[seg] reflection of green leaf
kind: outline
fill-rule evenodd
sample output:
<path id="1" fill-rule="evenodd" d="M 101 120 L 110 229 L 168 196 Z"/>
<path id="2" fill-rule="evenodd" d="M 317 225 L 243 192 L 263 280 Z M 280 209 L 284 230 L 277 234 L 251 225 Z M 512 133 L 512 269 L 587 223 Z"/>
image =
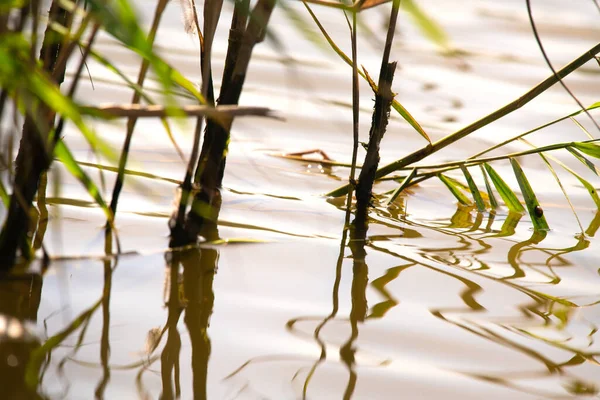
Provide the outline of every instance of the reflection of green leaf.
<path id="1" fill-rule="evenodd" d="M 509 237 L 515 234 L 516 228 L 520 221 L 523 216 L 522 212 L 517 212 L 509 211 L 509 212 L 499 232 L 495 237 Z"/>
<path id="2" fill-rule="evenodd" d="M 112 220 L 112 213 L 105 202 L 100 193 L 100 192 L 95 184 L 76 162 L 69 150 L 62 140 L 59 140 L 55 148 L 55 155 L 65 166 L 70 173 L 81 182 L 89 194 L 103 210 L 109 220 Z"/>
<path id="3" fill-rule="evenodd" d="M 471 205 L 471 202 L 469 200 L 459 188 L 452 180 L 448 179 L 448 177 L 442 174 L 438 174 L 439 179 L 445 184 L 450 191 L 461 204 L 467 205 Z"/>
<path id="4" fill-rule="evenodd" d="M 485 204 L 479 191 L 479 190 L 467 168 L 463 165 L 459 165 L 467 181 L 470 190 L 479 211 L 481 212 L 485 211 Z"/>
<path id="5" fill-rule="evenodd" d="M 70 335 L 89 319 L 102 303 L 102 299 L 100 299 L 91 307 L 77 317 L 72 323 L 59 333 L 47 339 L 45 343 L 40 347 L 32 352 L 26 368 L 25 377 L 25 381 L 30 388 L 36 388 L 38 385 L 38 372 L 40 369 L 42 362 L 46 359 L 47 355 L 51 352 L 58 346 Z"/>
<path id="6" fill-rule="evenodd" d="M 414 0 L 402 0 L 402 6 L 409 14 L 415 24 L 427 38 L 439 46 L 446 50 L 450 49 L 449 41 L 447 35 L 438 23 L 429 16 L 416 4 Z"/>
<path id="7" fill-rule="evenodd" d="M 515 158 L 511 158 L 510 161 L 514 171 L 515 175 L 520 187 L 532 221 L 535 230 L 548 230 L 549 228 L 540 205 L 534 192 L 530 185 L 528 180 L 518 162 Z"/>
<path id="8" fill-rule="evenodd" d="M 510 211 L 515 212 L 523 212 L 524 208 L 521 204 L 514 192 L 512 190 L 489 164 L 485 163 L 484 166 L 486 171 L 499 194 Z"/>

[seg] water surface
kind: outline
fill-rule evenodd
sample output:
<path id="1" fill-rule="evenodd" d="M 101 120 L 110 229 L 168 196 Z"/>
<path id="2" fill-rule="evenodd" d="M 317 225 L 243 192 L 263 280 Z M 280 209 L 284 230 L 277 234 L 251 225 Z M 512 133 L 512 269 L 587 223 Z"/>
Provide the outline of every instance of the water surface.
<path id="1" fill-rule="evenodd" d="M 285 53 L 265 43 L 257 46 L 241 104 L 271 106 L 286 122 L 253 118 L 236 120 L 228 159 L 219 225 L 208 233 L 214 243 L 181 254 L 168 252 L 168 223 L 175 191 L 185 167 L 157 121 L 138 121 L 128 169 L 154 174 L 155 178 L 128 176 L 116 219 L 123 255 L 105 258 L 104 216 L 60 165 L 55 165 L 50 176 L 61 183 L 60 192 L 48 187 L 49 224 L 44 244 L 53 261 L 50 268 L 33 287 L 41 292 L 35 327 L 43 343 L 60 337 L 60 343 L 43 359 L 40 392 L 51 398 L 87 398 L 344 399 L 521 399 L 597 397 L 600 386 L 596 332 L 600 321 L 597 230 L 600 216 L 578 180 L 560 172 L 581 221 L 584 235 L 554 180 L 538 157 L 520 160 L 540 199 L 552 231 L 535 233 L 528 216 L 511 214 L 504 208 L 490 214 L 459 206 L 439 181 L 426 181 L 392 206 L 373 209 L 366 243 L 350 246 L 344 233 L 345 215 L 342 204 L 321 196 L 346 181 L 348 169 L 273 157 L 273 153 L 321 149 L 335 160 L 349 162 L 352 148 L 351 71 L 329 48 L 309 42 L 280 10 L 273 18 L 273 33 L 286 40 Z M 532 37 L 522 1 L 470 1 L 459 2 L 419 2 L 447 31 L 460 55 L 445 57 L 402 14 L 392 58 L 400 63 L 393 86 L 400 100 L 435 141 L 516 98 L 550 74 Z M 594 4 L 548 1 L 535 5 L 535 14 L 549 54 L 556 66 L 562 66 L 594 45 L 600 37 Z M 576 110 L 578 106 L 559 88 L 552 89 L 522 109 L 432 157 L 429 163 L 465 158 L 493 144 Z M 194 82 L 199 80 L 199 59 L 194 39 L 183 32 L 178 3 L 169 4 L 158 39 L 161 53 Z M 94 103 L 127 103 L 132 93 L 101 66 L 90 62 L 91 82 L 83 82 L 79 97 Z M 360 39 L 359 61 L 376 77 L 389 5 L 363 13 L 363 22 L 377 34 Z M 398 115 L 393 115 L 381 149 L 384 164 L 426 144 Z M 590 63 L 566 80 L 585 105 L 598 99 L 597 65 Z M 587 139 L 578 127 L 568 120 L 530 137 L 535 144 Z M 347 23 L 340 12 L 314 8 L 342 49 L 350 51 Z M 135 78 L 139 63 L 108 37 L 101 37 L 98 48 Z M 230 4 L 225 5 L 213 60 L 218 82 L 225 54 Z M 102 164 L 79 137 L 72 129 L 65 135 L 78 160 Z M 361 81 L 361 136 L 367 138 L 373 97 L 368 86 Z M 117 150 L 123 141 L 123 123 L 94 125 Z M 176 138 L 187 157 L 191 146 L 193 122 L 173 123 Z M 109 197 L 115 176 L 112 172 L 86 169 Z M 555 153 L 595 183 L 592 175 L 565 153 Z M 136 3 L 146 22 L 152 17 L 154 2 Z M 493 164 L 516 189 L 508 162 Z M 302 6 L 297 7 L 308 27 L 315 28 Z M 395 187 L 388 182 L 377 187 L 378 193 Z M 524 144 L 514 144 L 507 151 L 526 149 Z"/>

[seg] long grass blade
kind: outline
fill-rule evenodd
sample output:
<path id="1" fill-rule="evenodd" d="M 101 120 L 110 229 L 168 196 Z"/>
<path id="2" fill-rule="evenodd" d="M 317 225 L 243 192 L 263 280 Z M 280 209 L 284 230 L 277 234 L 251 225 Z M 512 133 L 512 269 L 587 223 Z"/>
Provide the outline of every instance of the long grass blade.
<path id="1" fill-rule="evenodd" d="M 485 204 L 477 186 L 474 181 L 471 174 L 465 166 L 461 165 L 460 167 L 464 175 L 472 195 L 479 212 L 485 211 Z"/>
<path id="2" fill-rule="evenodd" d="M 525 211 L 524 208 L 513 191 L 489 164 L 485 163 L 484 165 L 485 169 L 505 204 L 508 207 L 509 211 L 521 213 Z"/>
<path id="3" fill-rule="evenodd" d="M 466 205 L 470 205 L 472 204 L 466 196 L 456 184 L 446 176 L 442 174 L 438 174 L 439 179 L 446 185 L 449 190 L 461 204 Z"/>
<path id="4" fill-rule="evenodd" d="M 482 174 L 484 179 L 486 188 L 488 195 L 490 203 L 492 209 L 497 209 L 498 207 L 498 203 L 494 194 L 487 175 L 483 166 L 484 165 L 479 165 Z"/>
<path id="5" fill-rule="evenodd" d="M 578 122 L 576 118 L 572 117 L 569 119 L 582 130 L 586 136 L 590 139 L 594 139 L 593 135 L 580 123 Z M 585 110 L 587 111 L 587 109 L 583 109 L 580 111 L 582 112 Z"/>
<path id="6" fill-rule="evenodd" d="M 517 160 L 513 158 L 510 161 L 514 171 L 515 175 L 522 192 L 529 213 L 535 230 L 537 231 L 542 230 L 548 230 L 549 228 L 545 218 L 543 214 L 543 210 L 540 205 L 534 192 L 530 185 L 528 180 Z"/>
<path id="7" fill-rule="evenodd" d="M 408 176 L 406 176 L 397 189 L 395 189 L 391 196 L 384 205 L 388 206 L 396 200 L 396 199 L 400 194 L 410 183 L 416 174 L 417 170 L 414 167 L 410 172 Z"/>

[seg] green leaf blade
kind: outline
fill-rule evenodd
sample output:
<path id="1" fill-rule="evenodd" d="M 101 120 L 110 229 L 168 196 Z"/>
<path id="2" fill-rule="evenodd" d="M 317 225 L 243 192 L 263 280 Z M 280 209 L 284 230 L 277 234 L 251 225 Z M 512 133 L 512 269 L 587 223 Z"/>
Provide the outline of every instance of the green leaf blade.
<path id="1" fill-rule="evenodd" d="M 485 204 L 477 186 L 474 181 L 471 174 L 468 170 L 464 165 L 460 165 L 461 170 L 466 180 L 474 200 L 479 212 L 485 211 Z"/>
<path id="2" fill-rule="evenodd" d="M 590 156 L 596 158 L 600 158 L 600 146 L 596 144 L 592 143 L 574 142 L 573 147 Z"/>
<path id="3" fill-rule="evenodd" d="M 456 184 L 450 179 L 446 176 L 442 174 L 437 174 L 438 178 L 446 185 L 449 190 L 461 204 L 466 205 L 473 205 L 469 200 Z"/>
<path id="4" fill-rule="evenodd" d="M 486 189 L 487 190 L 490 203 L 492 209 L 497 209 L 499 205 L 494 194 L 487 175 L 483 166 L 484 165 L 479 165 L 482 174 L 484 178 Z"/>
<path id="5" fill-rule="evenodd" d="M 543 213 L 542 209 L 532 188 L 524 172 L 516 159 L 512 158 L 510 160 L 514 172 L 522 193 L 535 230 L 538 231 L 542 231 L 549 230 L 549 227 Z"/>
<path id="6" fill-rule="evenodd" d="M 410 183 L 416 174 L 417 170 L 416 168 L 413 168 L 410 172 L 408 176 L 406 176 L 397 189 L 392 193 L 391 197 L 387 200 L 386 205 L 387 206 L 389 206 L 399 195 Z"/>
<path id="7" fill-rule="evenodd" d="M 485 163 L 484 165 L 485 169 L 505 204 L 508 207 L 509 211 L 521 213 L 525 211 L 524 207 L 522 205 L 515 194 L 512 190 L 489 164 Z"/>

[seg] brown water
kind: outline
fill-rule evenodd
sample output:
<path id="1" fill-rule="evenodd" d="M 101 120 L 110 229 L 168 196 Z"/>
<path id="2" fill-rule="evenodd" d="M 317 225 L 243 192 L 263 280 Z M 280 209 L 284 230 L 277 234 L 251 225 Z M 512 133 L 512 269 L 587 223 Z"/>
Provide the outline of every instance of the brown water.
<path id="1" fill-rule="evenodd" d="M 535 234 L 528 216 L 510 215 L 503 208 L 493 215 L 458 206 L 440 181 L 427 181 L 388 209 L 380 206 L 372 212 L 363 260 L 359 248 L 343 246 L 345 213 L 339 204 L 321 196 L 347 180 L 348 170 L 272 157 L 272 153 L 321 149 L 335 160 L 349 162 L 351 151 L 350 69 L 329 49 L 311 44 L 280 11 L 274 16 L 273 31 L 289 44 L 285 54 L 263 43 L 256 50 L 241 103 L 272 107 L 286 122 L 251 118 L 236 120 L 228 160 L 219 226 L 211 233 L 222 240 L 178 256 L 168 252 L 168 219 L 178 180 L 185 168 L 157 121 L 138 121 L 129 169 L 155 174 L 156 179 L 128 176 L 116 221 L 124 256 L 104 258 L 104 217 L 76 182 L 57 164 L 50 177 L 61 183 L 60 191 L 48 188 L 49 225 L 44 243 L 53 260 L 42 281 L 22 279 L 20 291 L 41 292 L 41 299 L 27 298 L 42 343 L 59 343 L 43 360 L 39 391 L 50 398 L 103 398 L 314 399 L 524 399 L 598 397 L 600 378 L 596 333 L 600 318 L 599 242 L 594 237 L 600 223 L 600 216 L 579 182 L 559 173 L 576 207 L 585 237 L 550 173 L 536 157 L 521 159 L 553 230 Z M 402 15 L 392 59 L 400 61 L 393 90 L 435 141 L 516 98 L 549 74 L 529 30 L 525 6 L 521 1 L 472 1 L 456 2 L 419 1 L 440 22 L 463 55 L 452 58 L 441 56 Z M 534 5 L 539 28 L 555 66 L 562 66 L 599 41 L 598 14 L 591 2 L 547 1 Z M 522 109 L 434 156 L 427 163 L 465 158 L 488 146 L 576 110 L 576 104 L 559 88 L 552 89 Z M 169 5 L 158 41 L 163 55 L 193 81 L 199 81 L 197 46 L 181 27 L 179 5 Z M 131 93 L 111 74 L 91 62 L 95 91 L 87 81 L 81 88 L 80 97 L 94 103 L 128 103 Z M 363 13 L 363 20 L 378 35 L 361 39 L 359 61 L 376 77 L 389 5 Z M 385 164 L 426 143 L 394 114 L 383 143 L 382 160 Z M 597 65 L 590 63 L 566 80 L 585 105 L 595 101 L 600 86 Z M 536 144 L 587 138 L 568 120 L 531 137 Z M 342 13 L 315 8 L 340 46 L 349 51 L 347 24 Z M 98 47 L 135 78 L 139 62 L 105 36 Z M 371 91 L 361 81 L 361 136 L 366 138 L 370 123 Z M 215 54 L 215 71 L 223 67 L 229 10 L 222 17 Z M 73 130 L 66 136 L 79 161 L 99 162 Z M 123 124 L 96 125 L 96 130 L 118 149 L 123 139 Z M 177 140 L 188 155 L 193 124 L 189 121 L 173 124 Z M 109 198 L 115 174 L 85 168 L 100 186 L 103 179 Z M 493 164 L 513 187 L 517 186 L 507 162 Z M 593 177 L 564 153 L 555 154 L 594 182 Z M 137 3 L 146 20 L 152 17 L 154 1 Z M 382 183 L 377 192 L 395 187 Z M 516 144 L 509 151 L 527 148 Z"/>

